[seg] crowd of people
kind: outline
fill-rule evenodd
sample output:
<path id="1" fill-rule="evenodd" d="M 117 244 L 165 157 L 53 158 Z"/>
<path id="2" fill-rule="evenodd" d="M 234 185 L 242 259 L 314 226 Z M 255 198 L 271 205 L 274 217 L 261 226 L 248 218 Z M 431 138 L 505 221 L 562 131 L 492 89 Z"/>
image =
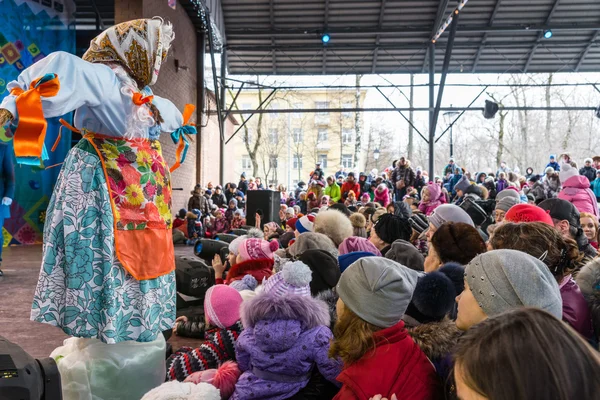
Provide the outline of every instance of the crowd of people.
<path id="1" fill-rule="evenodd" d="M 525 177 L 502 163 L 496 172 L 468 173 L 452 158 L 441 176 L 432 177 L 402 157 L 384 172 L 356 173 L 341 171 L 326 177 L 318 164 L 309 181 L 288 192 L 285 187 L 263 189 L 260 179 L 241 177 L 239 184 L 196 186 L 189 201 L 190 212 L 182 209 L 177 217 L 190 239 L 228 233 L 239 234 L 230 244 L 226 260 L 217 254 L 212 263 L 216 285 L 207 290 L 202 317 L 178 316 L 174 334 L 205 338 L 200 346 L 177 349 L 167 360 L 167 382 L 150 393 L 157 396 L 172 390 L 182 381 L 184 385 L 213 384 L 222 398 L 307 399 L 427 399 L 448 398 L 473 399 L 587 398 L 600 389 L 600 359 L 598 352 L 600 329 L 600 260 L 598 256 L 598 199 L 594 191 L 600 180 L 600 159 L 586 159 L 581 170 L 567 154 L 558 159 L 552 155 L 542 177 L 528 167 Z M 280 221 L 263 222 L 258 214 L 255 228 L 246 225 L 244 206 L 248 190 L 278 190 L 281 194 Z"/>

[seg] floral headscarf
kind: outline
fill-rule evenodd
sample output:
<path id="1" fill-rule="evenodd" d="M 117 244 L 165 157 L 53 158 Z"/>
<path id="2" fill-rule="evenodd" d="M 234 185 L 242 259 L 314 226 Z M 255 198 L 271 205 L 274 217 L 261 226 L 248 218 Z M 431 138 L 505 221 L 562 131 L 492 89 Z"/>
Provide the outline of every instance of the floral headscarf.
<path id="1" fill-rule="evenodd" d="M 90 46 L 82 58 L 88 62 L 101 63 L 115 63 L 121 65 L 137 83 L 143 85 L 139 89 L 156 82 L 162 61 L 166 58 L 169 47 L 174 37 L 171 25 L 159 19 L 137 19 L 118 24 L 106 30 L 91 41 Z"/>

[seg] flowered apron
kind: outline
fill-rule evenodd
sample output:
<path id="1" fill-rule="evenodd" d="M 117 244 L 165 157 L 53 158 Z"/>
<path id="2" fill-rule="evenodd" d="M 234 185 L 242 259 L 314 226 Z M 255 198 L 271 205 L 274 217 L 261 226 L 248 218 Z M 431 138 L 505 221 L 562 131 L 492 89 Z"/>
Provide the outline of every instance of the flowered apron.
<path id="1" fill-rule="evenodd" d="M 94 148 L 99 156 L 109 189 L 112 209 L 114 216 L 115 248 L 116 255 L 125 270 L 138 280 L 153 279 L 169 273 L 175 269 L 174 249 L 172 241 L 171 190 L 171 181 L 169 169 L 162 155 L 161 146 L 159 140 L 141 139 L 128 140 L 87 133 L 84 137 Z"/>

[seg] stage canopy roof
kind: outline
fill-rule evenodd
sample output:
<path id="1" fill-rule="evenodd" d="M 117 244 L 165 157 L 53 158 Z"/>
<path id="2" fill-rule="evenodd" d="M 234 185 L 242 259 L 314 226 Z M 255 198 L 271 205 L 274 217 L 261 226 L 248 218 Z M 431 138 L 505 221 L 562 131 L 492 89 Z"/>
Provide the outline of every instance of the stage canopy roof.
<path id="1" fill-rule="evenodd" d="M 229 74 L 271 74 L 420 73 L 428 71 L 427 60 L 428 44 L 459 3 L 454 0 L 383 0 L 375 1 L 353 0 L 221 0 L 225 29 Z M 600 71 L 600 8 L 597 0 L 470 0 L 460 13 L 449 72 L 479 73 L 580 72 Z M 441 71 L 449 28 L 436 42 L 435 71 Z M 321 37 L 324 32 L 332 37 L 328 45 L 323 45 Z M 543 37 L 546 30 L 553 32 L 550 40 Z"/>

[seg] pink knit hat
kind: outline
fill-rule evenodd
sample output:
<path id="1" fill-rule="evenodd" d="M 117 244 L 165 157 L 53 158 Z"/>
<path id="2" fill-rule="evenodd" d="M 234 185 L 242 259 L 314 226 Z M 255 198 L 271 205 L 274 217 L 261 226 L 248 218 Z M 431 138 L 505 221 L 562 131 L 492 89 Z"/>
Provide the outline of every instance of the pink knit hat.
<path id="1" fill-rule="evenodd" d="M 261 239 L 251 238 L 252 239 L 247 239 L 242 242 L 239 247 L 239 254 L 243 261 L 251 260 L 268 259 L 273 259 L 273 253 L 279 249 L 279 245 L 277 241 L 273 241 L 269 242 Z"/>
<path id="2" fill-rule="evenodd" d="M 441 188 L 438 184 L 433 182 L 429 182 L 427 186 L 428 191 L 429 189 L 430 197 L 430 201 L 435 201 L 439 199 L 441 194 Z"/>
<path id="3" fill-rule="evenodd" d="M 210 287 L 205 294 L 204 306 L 204 310 L 210 324 L 223 329 L 230 327 L 240 320 L 240 307 L 243 301 L 241 296 L 237 290 L 226 285 L 221 284 Z"/>
<path id="4" fill-rule="evenodd" d="M 352 236 L 345 239 L 339 246 L 338 250 L 340 256 L 343 255 L 354 252 L 367 252 L 371 253 L 376 256 L 382 257 L 381 253 L 368 239 L 360 237 Z"/>

